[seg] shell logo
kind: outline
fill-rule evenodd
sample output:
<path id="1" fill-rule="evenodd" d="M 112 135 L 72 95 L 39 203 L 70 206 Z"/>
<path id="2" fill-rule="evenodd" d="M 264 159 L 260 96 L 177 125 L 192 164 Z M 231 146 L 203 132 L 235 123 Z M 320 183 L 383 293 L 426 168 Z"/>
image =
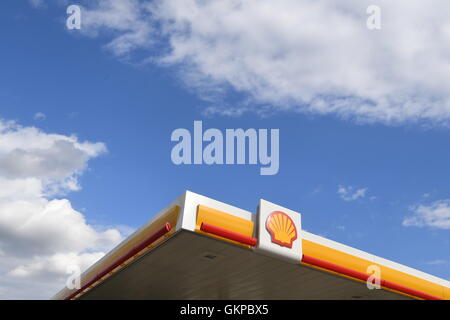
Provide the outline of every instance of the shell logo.
<path id="1" fill-rule="evenodd" d="M 297 238 L 297 230 L 295 224 L 289 216 L 283 212 L 279 211 L 275 211 L 270 213 L 266 221 L 266 230 L 270 233 L 272 242 L 285 247 L 292 248 L 293 243 Z"/>

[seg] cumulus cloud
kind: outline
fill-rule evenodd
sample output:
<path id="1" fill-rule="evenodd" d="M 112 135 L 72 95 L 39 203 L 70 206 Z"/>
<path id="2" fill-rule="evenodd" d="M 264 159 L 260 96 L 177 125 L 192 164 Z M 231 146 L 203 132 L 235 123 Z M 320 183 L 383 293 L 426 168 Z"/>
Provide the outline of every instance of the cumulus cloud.
<path id="1" fill-rule="evenodd" d="M 151 31 L 153 30 L 151 18 L 149 17 L 150 11 L 138 0 L 113 1 L 109 0 L 100 0 L 87 3 L 87 9 L 82 11 L 82 27 L 81 31 L 85 34 L 91 36 L 97 36 L 104 30 L 115 33 L 115 38 L 105 46 L 120 57 L 134 50 L 147 47 L 152 43 Z"/>
<path id="2" fill-rule="evenodd" d="M 419 205 L 411 207 L 412 214 L 403 220 L 403 225 L 409 227 L 409 226 L 424 227 L 428 227 L 438 229 L 450 229 L 450 199 L 449 199 L 432 202 L 430 205 Z"/>
<path id="3" fill-rule="evenodd" d="M 34 127 L 23 127 L 15 123 L 0 120 L 0 294 L 0 298 L 48 298 L 65 284 L 67 266 L 78 265 L 83 269 L 99 259 L 108 250 L 122 239 L 122 233 L 114 228 L 99 228 L 89 224 L 83 214 L 73 208 L 69 200 L 58 197 L 68 192 L 80 189 L 78 178 L 86 168 L 89 160 L 98 156 L 107 150 L 103 143 L 80 142 L 77 137 L 46 133 Z"/>
<path id="4" fill-rule="evenodd" d="M 0 177 L 11 179 L 35 178 L 46 184 L 47 190 L 56 189 L 52 191 L 68 189 L 69 190 L 75 190 L 79 189 L 76 177 L 85 169 L 87 162 L 90 158 L 98 156 L 106 151 L 106 145 L 99 143 L 79 142 L 76 136 L 67 136 L 56 134 L 47 134 L 33 127 L 22 127 L 12 122 L 6 122 L 4 121 L 0 123 Z"/>
<path id="5" fill-rule="evenodd" d="M 354 188 L 351 186 L 346 186 L 348 187 L 341 185 L 338 186 L 338 190 L 337 192 L 343 200 L 348 201 L 352 201 L 365 197 L 367 189 L 368 188 Z"/>
<path id="6" fill-rule="evenodd" d="M 77 266 L 81 269 L 86 269 L 95 262 L 99 260 L 103 256 L 103 252 L 85 253 L 78 254 L 76 253 L 73 252 L 69 253 L 59 253 L 49 256 L 35 256 L 29 261 L 27 265 L 19 265 L 10 271 L 8 275 L 19 278 L 46 278 L 51 281 L 55 277 L 59 277 L 67 273 L 68 266 Z"/>
<path id="7" fill-rule="evenodd" d="M 279 0 L 233 0 L 229 1 L 175 0 L 121 0 L 94 0 L 84 2 L 82 29 L 88 35 L 105 35 L 110 38 L 106 46 L 120 57 L 142 49 L 148 49 L 148 61 L 173 67 L 180 72 L 185 83 L 211 102 L 206 112 L 237 115 L 250 111 L 286 111 L 319 114 L 331 114 L 360 121 L 393 124 L 421 121 L 447 124 L 450 118 L 450 59 L 450 22 L 448 18 L 450 3 L 446 0 L 382 0 L 376 1 L 382 12 L 382 30 L 368 30 L 366 26 L 367 14 L 365 9 L 374 2 L 365 0 Z M 224 104 L 224 95 L 239 93 L 242 99 L 231 106 Z"/>

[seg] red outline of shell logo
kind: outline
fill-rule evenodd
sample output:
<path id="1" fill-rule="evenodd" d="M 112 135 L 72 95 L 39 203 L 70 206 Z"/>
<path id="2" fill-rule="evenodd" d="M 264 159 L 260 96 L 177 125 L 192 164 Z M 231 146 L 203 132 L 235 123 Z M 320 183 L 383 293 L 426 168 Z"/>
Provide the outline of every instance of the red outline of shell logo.
<path id="1" fill-rule="evenodd" d="M 297 230 L 294 222 L 288 215 L 283 212 L 279 211 L 274 211 L 268 215 L 266 222 L 266 228 L 271 236 L 271 241 L 281 246 L 292 248 L 293 243 L 297 238 Z"/>

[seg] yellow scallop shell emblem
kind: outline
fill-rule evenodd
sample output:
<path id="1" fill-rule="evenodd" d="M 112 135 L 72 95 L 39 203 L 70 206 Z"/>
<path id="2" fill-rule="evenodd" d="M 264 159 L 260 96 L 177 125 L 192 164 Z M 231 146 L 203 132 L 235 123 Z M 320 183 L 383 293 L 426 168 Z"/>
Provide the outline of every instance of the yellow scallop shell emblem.
<path id="1" fill-rule="evenodd" d="M 289 216 L 283 212 L 279 211 L 275 211 L 268 215 L 266 222 L 266 228 L 270 234 L 272 242 L 284 247 L 292 248 L 292 244 L 297 238 L 297 230 L 295 224 Z"/>

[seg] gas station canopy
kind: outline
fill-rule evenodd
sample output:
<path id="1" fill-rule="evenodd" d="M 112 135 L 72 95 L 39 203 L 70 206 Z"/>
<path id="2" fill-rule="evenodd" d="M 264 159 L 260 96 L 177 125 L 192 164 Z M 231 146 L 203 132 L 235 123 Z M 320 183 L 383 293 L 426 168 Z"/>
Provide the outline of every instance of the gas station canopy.
<path id="1" fill-rule="evenodd" d="M 450 282 L 402 265 L 307 232 L 301 228 L 301 214 L 261 199 L 256 214 L 191 192 L 187 191 L 109 253 L 82 274 L 80 289 L 62 289 L 53 299 L 262 299 L 450 299 Z"/>

